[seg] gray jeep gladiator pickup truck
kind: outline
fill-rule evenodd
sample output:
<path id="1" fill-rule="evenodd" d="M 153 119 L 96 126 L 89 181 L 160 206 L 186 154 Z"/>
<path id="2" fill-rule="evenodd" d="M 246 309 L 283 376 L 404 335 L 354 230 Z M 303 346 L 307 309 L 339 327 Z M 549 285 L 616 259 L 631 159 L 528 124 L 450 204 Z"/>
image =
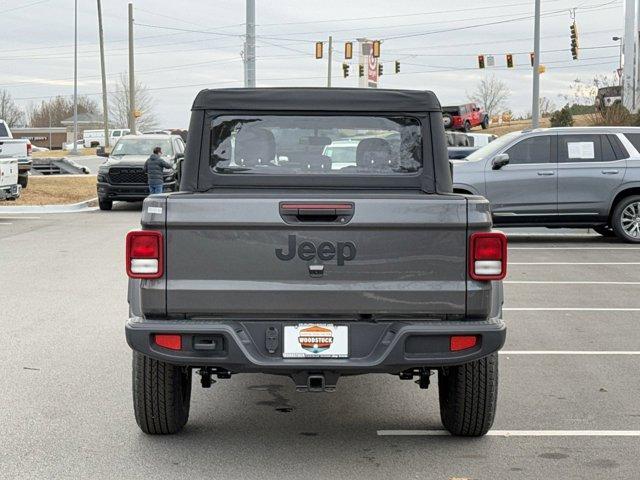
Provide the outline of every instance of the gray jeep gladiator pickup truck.
<path id="1" fill-rule="evenodd" d="M 489 203 L 482 197 L 453 193 L 440 103 L 429 91 L 304 88 L 203 90 L 194 101 L 179 192 L 151 196 L 143 202 L 142 229 L 127 234 L 126 253 L 130 314 L 125 335 L 133 353 L 133 394 L 136 422 L 146 434 L 177 433 L 188 421 L 193 371 L 200 375 L 202 387 L 210 387 L 214 379 L 250 372 L 291 376 L 298 391 L 334 391 L 341 375 L 388 373 L 428 388 L 431 374 L 437 372 L 441 420 L 453 435 L 480 436 L 492 426 L 497 399 L 498 355 L 506 336 L 502 315 L 502 279 L 506 272 L 506 237 L 492 228 Z M 332 162 L 324 147 L 338 141 L 357 142 L 355 159 Z"/>

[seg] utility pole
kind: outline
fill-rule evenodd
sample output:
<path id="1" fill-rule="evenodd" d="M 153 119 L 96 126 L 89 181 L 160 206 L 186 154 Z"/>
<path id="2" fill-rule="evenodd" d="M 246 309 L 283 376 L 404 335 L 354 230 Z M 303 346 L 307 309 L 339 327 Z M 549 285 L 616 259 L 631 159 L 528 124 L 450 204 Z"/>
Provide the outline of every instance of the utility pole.
<path id="1" fill-rule="evenodd" d="M 97 0 L 97 8 L 98 18 L 99 34 L 100 56 L 101 68 L 102 84 L 103 112 L 104 134 L 105 136 L 104 147 L 109 149 L 109 134 L 108 111 L 107 91 L 106 80 L 104 45 L 104 39 L 102 17 L 101 0 Z"/>
<path id="2" fill-rule="evenodd" d="M 631 113 L 636 113 L 636 87 L 637 83 L 636 72 L 637 65 L 636 61 L 637 47 L 637 13 L 637 0 L 625 0 L 625 8 L 624 13 L 625 23 L 623 43 L 624 60 L 622 84 L 622 100 L 624 107 L 628 109 Z"/>
<path id="3" fill-rule="evenodd" d="M 129 125 L 130 133 L 134 135 L 137 133 L 135 122 L 135 86 L 134 63 L 134 41 L 133 18 L 133 3 L 128 3 L 128 30 L 129 52 Z"/>
<path id="4" fill-rule="evenodd" d="M 246 26 L 244 57 L 245 67 L 245 80 L 244 84 L 245 88 L 255 88 L 256 84 L 255 48 L 255 0 L 246 0 Z"/>
<path id="5" fill-rule="evenodd" d="M 539 128 L 539 90 L 540 74 L 539 70 L 540 62 L 540 27 L 541 5 L 541 0 L 535 0 L 534 27 L 534 51 L 533 74 L 532 117 L 532 128 Z"/>
<path id="6" fill-rule="evenodd" d="M 74 131 L 72 152 L 73 156 L 78 154 L 77 148 L 78 130 L 78 110 L 77 79 L 78 81 L 77 75 L 78 31 L 78 0 L 75 0 L 74 5 L 74 100 L 73 115 Z"/>
<path id="7" fill-rule="evenodd" d="M 327 87 L 329 88 L 331 87 L 332 65 L 332 36 L 329 36 L 328 45 L 328 57 L 327 78 Z"/>

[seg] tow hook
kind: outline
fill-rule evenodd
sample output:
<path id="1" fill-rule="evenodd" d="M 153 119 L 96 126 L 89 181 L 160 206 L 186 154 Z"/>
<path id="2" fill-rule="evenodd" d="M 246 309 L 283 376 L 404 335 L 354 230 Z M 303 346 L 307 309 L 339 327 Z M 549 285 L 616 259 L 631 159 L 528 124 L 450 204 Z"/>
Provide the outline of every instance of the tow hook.
<path id="1" fill-rule="evenodd" d="M 212 384 L 217 382 L 212 378 L 212 369 L 210 368 L 201 368 L 198 372 L 201 376 L 201 384 L 203 388 L 209 388 L 213 385 Z"/>
<path id="2" fill-rule="evenodd" d="M 416 385 L 417 383 L 421 389 L 428 389 L 430 382 L 430 377 L 432 373 L 430 369 L 422 367 L 422 368 L 411 369 L 400 372 L 399 377 L 402 380 L 413 380 L 414 376 L 418 376 L 418 380 L 415 381 Z"/>

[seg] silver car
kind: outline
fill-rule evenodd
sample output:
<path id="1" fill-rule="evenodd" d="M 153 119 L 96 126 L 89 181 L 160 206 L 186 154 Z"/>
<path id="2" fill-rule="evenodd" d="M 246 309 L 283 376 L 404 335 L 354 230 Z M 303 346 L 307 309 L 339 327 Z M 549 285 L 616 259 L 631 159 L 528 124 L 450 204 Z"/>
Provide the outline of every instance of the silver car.
<path id="1" fill-rule="evenodd" d="M 570 127 L 529 130 L 507 134 L 474 152 L 463 161 L 453 161 L 454 191 L 485 196 L 491 203 L 495 225 L 504 226 L 590 227 L 604 236 L 617 236 L 626 241 L 640 243 L 640 128 L 628 127 Z"/>

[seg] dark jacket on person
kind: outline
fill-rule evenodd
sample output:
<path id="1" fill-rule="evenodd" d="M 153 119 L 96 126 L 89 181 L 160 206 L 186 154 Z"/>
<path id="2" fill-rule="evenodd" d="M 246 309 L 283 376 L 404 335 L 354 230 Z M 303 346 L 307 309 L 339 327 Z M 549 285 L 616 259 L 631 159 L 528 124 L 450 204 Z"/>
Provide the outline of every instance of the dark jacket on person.
<path id="1" fill-rule="evenodd" d="M 163 184 L 163 169 L 173 169 L 172 165 L 167 162 L 159 155 L 154 153 L 147 159 L 144 166 L 144 170 L 147 174 L 148 180 L 148 185 L 159 185 Z"/>

